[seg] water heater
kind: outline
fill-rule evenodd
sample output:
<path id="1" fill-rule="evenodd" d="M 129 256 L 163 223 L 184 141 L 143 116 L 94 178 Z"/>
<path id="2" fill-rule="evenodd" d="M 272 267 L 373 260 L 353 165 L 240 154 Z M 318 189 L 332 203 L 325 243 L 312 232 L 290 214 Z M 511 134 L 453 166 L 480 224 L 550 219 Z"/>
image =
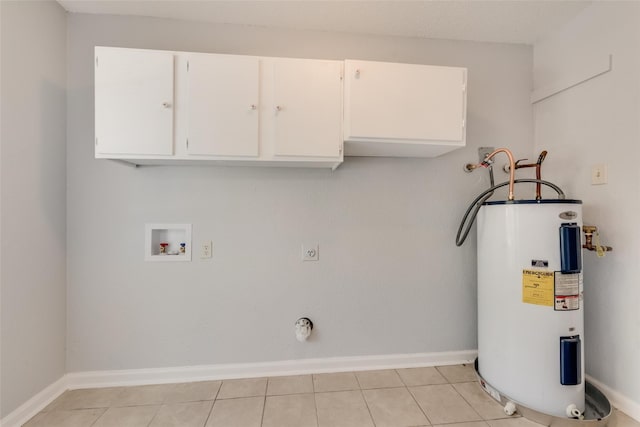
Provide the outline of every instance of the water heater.
<path id="1" fill-rule="evenodd" d="M 516 404 L 523 404 L 534 410 L 559 417 L 582 413 L 585 409 L 583 288 L 580 232 L 582 225 L 581 200 L 510 200 L 484 203 L 478 214 L 478 371 L 490 393 L 509 397 Z"/>

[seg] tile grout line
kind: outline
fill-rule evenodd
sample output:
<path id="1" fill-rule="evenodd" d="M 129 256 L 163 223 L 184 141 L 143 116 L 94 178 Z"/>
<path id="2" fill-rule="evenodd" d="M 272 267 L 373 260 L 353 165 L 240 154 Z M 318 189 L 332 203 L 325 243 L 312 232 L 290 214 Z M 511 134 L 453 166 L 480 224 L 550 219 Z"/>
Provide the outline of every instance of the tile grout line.
<path id="1" fill-rule="evenodd" d="M 374 426 L 375 427 L 376 425 L 376 424 L 375 420 L 371 412 L 371 410 L 366 399 L 364 395 L 364 390 L 361 389 L 359 390 L 364 402 L 368 412 L 370 416 L 370 418 Z"/>
<path id="2" fill-rule="evenodd" d="M 212 403 L 212 405 L 208 414 L 202 427 L 206 427 L 206 426 L 208 422 L 211 417 L 212 411 L 213 413 L 213 408 L 215 404 L 219 393 L 222 387 L 222 385 L 223 381 L 220 381 L 220 383 L 214 396 Z"/>
<path id="3" fill-rule="evenodd" d="M 414 395 L 408 387 L 406 387 L 409 393 L 413 400 L 416 404 L 422 413 L 423 413 L 429 424 L 429 425 L 433 426 L 434 425 L 431 420 L 428 416 L 425 411 L 422 407 L 417 401 L 417 400 Z"/>
<path id="4" fill-rule="evenodd" d="M 364 392 L 361 384 L 356 373 L 352 373 L 355 377 L 358 384 L 360 393 L 369 414 L 374 427 L 376 426 L 376 423 L 371 411 L 371 410 L 365 396 L 364 397 Z"/>
<path id="5" fill-rule="evenodd" d="M 398 373 L 396 368 L 396 372 L 400 378 L 402 383 L 405 384 L 405 387 L 412 398 L 413 400 L 416 404 L 425 417 L 429 424 L 429 425 L 433 426 L 434 425 L 429 418 L 424 410 L 421 406 L 417 401 L 417 400 L 411 391 L 402 378 L 402 376 Z"/>
<path id="6" fill-rule="evenodd" d="M 486 425 L 490 425 L 489 424 L 485 418 L 476 410 L 469 400 L 466 399 L 457 389 L 454 384 L 450 384 L 454 390 L 469 406 L 480 418 Z M 475 385 L 475 382 L 466 382 L 462 383 L 457 383 L 455 384 L 474 383 Z"/>
<path id="7" fill-rule="evenodd" d="M 204 423 L 203 422 L 202 427 L 206 427 L 207 422 L 208 422 L 212 412 L 214 404 L 215 404 L 215 398 L 212 402 L 211 400 L 211 407 L 207 414 L 207 418 L 206 416 Z"/>
<path id="8" fill-rule="evenodd" d="M 262 427 L 264 423 L 264 417 L 266 410 L 266 402 L 268 386 L 269 381 L 269 377 L 267 377 L 267 382 L 265 386 L 263 402 L 263 406 L 261 419 L 260 426 Z"/>
<path id="9" fill-rule="evenodd" d="M 319 417 L 318 412 L 318 406 L 316 398 L 315 376 L 315 375 L 316 374 L 311 374 L 312 387 L 314 398 L 314 405 L 316 417 L 316 427 L 320 427 Z"/>
<path id="10" fill-rule="evenodd" d="M 148 422 L 147 427 L 149 427 L 152 423 L 153 421 L 157 416 L 160 411 L 161 407 L 162 409 L 163 404 L 162 404 L 157 407 L 156 411 L 150 421 Z"/>
<path id="11" fill-rule="evenodd" d="M 262 427 L 264 424 L 264 418 L 266 407 L 266 393 L 263 399 L 263 406 L 261 419 L 260 426 Z"/>
<path id="12" fill-rule="evenodd" d="M 453 389 L 463 400 L 472 410 L 477 415 L 479 416 L 482 421 L 485 421 L 485 418 L 480 415 L 473 406 L 458 390 L 452 382 L 451 386 Z M 463 384 L 461 383 L 454 383 L 457 384 Z"/>
<path id="13" fill-rule="evenodd" d="M 98 421 L 106 412 L 109 408 L 105 408 L 105 409 L 100 416 L 99 416 L 95 419 L 93 423 L 91 423 L 90 427 L 95 425 Z"/>

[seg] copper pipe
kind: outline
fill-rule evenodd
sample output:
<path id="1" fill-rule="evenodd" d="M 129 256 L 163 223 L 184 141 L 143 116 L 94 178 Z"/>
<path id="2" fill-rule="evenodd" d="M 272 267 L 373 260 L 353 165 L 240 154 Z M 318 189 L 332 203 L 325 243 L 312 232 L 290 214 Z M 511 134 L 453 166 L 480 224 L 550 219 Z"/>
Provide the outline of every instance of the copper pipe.
<path id="1" fill-rule="evenodd" d="M 536 163 L 526 164 L 520 164 L 520 162 L 528 159 L 522 159 L 515 162 L 515 169 L 534 167 L 536 168 L 536 179 L 541 180 L 541 166 L 547 154 L 547 151 L 542 151 L 540 154 Z M 537 182 L 536 187 L 536 200 L 541 200 L 541 184 Z"/>
<path id="2" fill-rule="evenodd" d="M 510 173 L 509 183 L 508 200 L 514 200 L 514 191 L 515 169 L 515 164 L 512 153 L 509 149 L 503 148 L 499 148 L 494 151 L 486 156 L 485 159 L 477 166 L 489 167 L 491 164 L 490 160 L 497 154 L 501 152 L 505 153 L 508 157 L 509 161 L 509 175 Z"/>

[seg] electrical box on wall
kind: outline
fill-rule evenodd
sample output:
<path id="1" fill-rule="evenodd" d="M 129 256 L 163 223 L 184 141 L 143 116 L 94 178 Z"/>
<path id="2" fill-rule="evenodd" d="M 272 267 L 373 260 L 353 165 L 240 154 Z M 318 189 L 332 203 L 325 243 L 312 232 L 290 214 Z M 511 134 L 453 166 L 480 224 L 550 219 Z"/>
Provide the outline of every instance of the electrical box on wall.
<path id="1" fill-rule="evenodd" d="M 145 261 L 191 261 L 191 224 L 145 224 Z"/>

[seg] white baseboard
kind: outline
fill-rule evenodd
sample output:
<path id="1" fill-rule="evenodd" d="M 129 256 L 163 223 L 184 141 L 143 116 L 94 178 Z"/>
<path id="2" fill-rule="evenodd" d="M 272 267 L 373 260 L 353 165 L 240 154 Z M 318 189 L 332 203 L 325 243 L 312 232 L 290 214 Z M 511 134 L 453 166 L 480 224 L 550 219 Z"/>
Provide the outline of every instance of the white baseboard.
<path id="1" fill-rule="evenodd" d="M 448 365 L 473 362 L 477 354 L 477 350 L 465 350 L 466 351 L 367 356 L 341 357 L 293 360 L 270 362 L 210 365 L 181 367 L 108 371 L 79 372 L 67 374 L 68 388 L 73 389 L 186 382 L 240 378 L 294 375 L 330 372 L 339 372 Z"/>
<path id="2" fill-rule="evenodd" d="M 48 386 L 12 412 L 0 420 L 0 426 L 5 427 L 20 427 L 68 389 L 66 375 L 63 375 L 60 379 Z"/>
<path id="3" fill-rule="evenodd" d="M 83 372 L 69 373 L 43 390 L 0 421 L 0 427 L 18 427 L 34 416 L 65 391 L 75 389 L 156 384 L 257 377 L 294 375 L 318 373 L 404 368 L 460 364 L 472 362 L 477 355 L 477 350 L 465 350 L 466 351 L 368 356 L 340 357 L 253 363 L 225 364 L 164 368 L 141 369 Z"/>
<path id="4" fill-rule="evenodd" d="M 586 379 L 593 384 L 606 395 L 612 405 L 640 423 L 640 403 L 636 402 L 613 389 L 589 375 L 586 375 Z"/>
<path id="5" fill-rule="evenodd" d="M 74 389 L 156 384 L 257 377 L 294 375 L 320 373 L 436 366 L 470 363 L 477 357 L 477 349 L 451 352 L 342 357 L 293 360 L 270 362 L 208 365 L 196 366 L 108 371 L 79 372 L 67 374 L 37 394 L 0 421 L 1 427 L 19 427 L 43 409 L 66 390 Z M 587 379 L 601 390 L 609 399 L 612 405 L 636 420 L 640 422 L 640 404 L 616 391 L 587 374 Z"/>

